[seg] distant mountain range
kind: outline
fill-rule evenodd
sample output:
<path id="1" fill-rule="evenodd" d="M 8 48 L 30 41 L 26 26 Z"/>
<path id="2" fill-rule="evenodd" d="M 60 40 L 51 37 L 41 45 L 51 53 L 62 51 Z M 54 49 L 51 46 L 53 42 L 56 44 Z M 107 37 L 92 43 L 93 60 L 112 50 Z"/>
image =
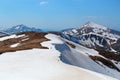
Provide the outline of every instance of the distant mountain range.
<path id="1" fill-rule="evenodd" d="M 6 34 L 8 35 L 1 36 L 0 39 L 0 63 L 1 61 L 0 70 L 0 79 L 5 80 L 12 80 L 16 77 L 23 80 L 29 79 L 34 80 L 63 80 L 61 79 L 70 80 L 120 80 L 120 54 L 116 54 L 120 51 L 120 32 L 118 31 L 113 30 L 93 22 L 88 22 L 79 28 L 75 28 L 63 30 L 60 35 L 60 32 L 41 32 L 42 30 L 41 29 L 31 28 L 28 27 L 23 25 L 18 25 L 8 29 L 1 31 L 1 34 Z M 42 73 L 44 72 L 45 74 Z M 5 76 L 7 75 L 8 77 Z M 112 77 L 107 77 L 110 76 Z"/>
<path id="2" fill-rule="evenodd" d="M 89 21 L 90 22 L 88 22 L 81 27 L 77 28 L 66 29 L 61 32 L 62 36 L 62 37 L 77 43 L 83 45 L 83 46 L 91 48 L 104 50 L 112 52 L 119 52 L 120 54 L 120 48 L 119 50 L 120 45 L 119 40 L 120 42 L 120 32 L 109 28 Z M 43 32 L 43 30 L 38 28 L 25 26 L 26 25 L 20 24 L 22 25 L 17 25 L 7 29 L 1 30 L 0 33 L 1 37 L 3 35 L 7 35 L 16 33 L 25 32 L 31 31 L 38 32 Z"/>
<path id="3" fill-rule="evenodd" d="M 42 30 L 34 27 L 29 27 L 22 24 L 21 25 L 17 25 L 7 29 L 1 30 L 2 33 L 9 33 L 10 34 L 23 32 L 32 31 L 38 32 L 42 32 Z"/>
<path id="4" fill-rule="evenodd" d="M 63 37 L 67 39 L 82 45 L 90 48 L 99 49 L 108 51 L 112 52 L 116 51 L 120 51 L 120 49 L 118 49 L 118 45 L 120 48 L 120 44 L 116 44 L 119 42 L 120 38 L 120 32 L 112 29 L 110 29 L 107 27 L 97 24 L 93 22 L 87 22 L 87 23 L 83 25 L 83 26 L 79 28 L 75 28 L 67 30 L 63 30 L 62 34 L 62 38 Z"/>

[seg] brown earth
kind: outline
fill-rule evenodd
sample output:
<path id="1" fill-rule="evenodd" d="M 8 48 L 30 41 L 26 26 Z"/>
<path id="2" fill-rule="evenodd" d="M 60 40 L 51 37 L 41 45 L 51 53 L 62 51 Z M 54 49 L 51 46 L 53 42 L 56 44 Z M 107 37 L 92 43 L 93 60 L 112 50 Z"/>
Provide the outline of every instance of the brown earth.
<path id="1" fill-rule="evenodd" d="M 45 39 L 45 35 L 49 33 L 42 32 L 38 33 L 39 32 L 24 32 L 22 33 L 17 34 L 15 35 L 20 35 L 25 34 L 25 36 L 23 37 L 9 39 L 2 41 L 0 41 L 0 54 L 7 52 L 12 52 L 20 50 L 25 50 L 35 48 L 40 48 L 47 49 L 47 47 L 45 47 L 41 46 L 40 42 L 41 43 L 45 41 L 49 41 L 48 40 L 46 37 Z M 13 48 L 11 47 L 10 46 L 17 43 L 20 43 L 20 45 L 16 47 Z M 27 39 L 24 41 L 22 40 Z"/>
<path id="2" fill-rule="evenodd" d="M 73 48 L 77 48 L 76 47 L 75 45 L 68 42 L 66 42 L 67 44 Z"/>
<path id="3" fill-rule="evenodd" d="M 110 68 L 117 70 L 119 73 L 120 71 L 120 69 L 113 64 L 115 63 L 113 63 L 109 60 L 101 57 L 99 56 L 95 56 L 89 55 L 89 57 L 97 63 L 99 64 L 97 61 L 103 62 L 102 63 Z"/>
<path id="4" fill-rule="evenodd" d="M 109 52 L 107 51 L 95 49 L 95 50 L 99 52 L 99 54 L 105 57 L 106 58 L 110 59 L 111 60 L 120 61 L 120 55 L 113 52 Z"/>

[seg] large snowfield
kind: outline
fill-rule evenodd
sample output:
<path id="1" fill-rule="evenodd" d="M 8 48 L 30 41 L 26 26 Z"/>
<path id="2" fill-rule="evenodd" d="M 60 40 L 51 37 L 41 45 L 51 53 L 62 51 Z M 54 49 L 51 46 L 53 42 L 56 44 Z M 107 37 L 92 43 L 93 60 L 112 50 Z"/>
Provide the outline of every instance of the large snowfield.
<path id="1" fill-rule="evenodd" d="M 78 67 L 76 67 L 80 65 L 75 66 L 68 64 L 64 63 L 60 58 L 61 54 L 63 55 L 65 54 L 61 53 L 62 51 L 56 49 L 56 44 L 59 48 L 59 45 L 63 45 L 64 43 L 64 41 L 59 38 L 60 37 L 53 34 L 49 34 L 45 36 L 47 38 L 51 40 L 41 43 L 43 47 L 47 47 L 50 49 L 37 49 L 25 50 L 13 52 L 7 52 L 1 55 L 0 56 L 0 80 L 117 80 L 117 79 L 110 77 L 109 77 L 105 75 L 90 71 L 90 70 L 85 69 Z M 94 54 L 92 55 L 97 55 L 97 52 L 96 52 L 92 50 L 89 51 L 93 51 Z M 71 54 L 68 57 L 66 53 L 67 58 L 75 58 L 71 56 L 70 56 Z M 91 62 L 90 64 L 93 66 L 94 66 Z M 98 65 L 97 68 L 95 69 L 99 69 Z M 73 52 L 75 53 L 74 49 Z M 88 67 L 90 66 L 85 65 Z M 83 56 L 82 56 L 83 58 L 85 57 Z M 81 61 L 83 60 L 81 59 L 80 59 Z M 82 62 L 85 63 L 85 61 Z M 5 39 L 0 39 L 3 40 Z M 15 47 L 14 45 L 13 47 Z M 85 50 L 84 48 L 83 50 Z M 71 59 L 70 61 L 72 61 Z M 77 49 L 76 50 L 77 52 Z M 92 63 L 92 60 L 91 61 Z"/>

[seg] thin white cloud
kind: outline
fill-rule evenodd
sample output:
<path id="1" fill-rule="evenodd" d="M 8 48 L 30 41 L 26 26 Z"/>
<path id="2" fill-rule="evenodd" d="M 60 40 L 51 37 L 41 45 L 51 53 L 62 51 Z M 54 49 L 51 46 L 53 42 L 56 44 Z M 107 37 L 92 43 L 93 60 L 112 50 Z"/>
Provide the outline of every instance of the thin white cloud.
<path id="1" fill-rule="evenodd" d="M 46 1 L 41 1 L 40 4 L 41 6 L 46 5 L 49 3 Z"/>

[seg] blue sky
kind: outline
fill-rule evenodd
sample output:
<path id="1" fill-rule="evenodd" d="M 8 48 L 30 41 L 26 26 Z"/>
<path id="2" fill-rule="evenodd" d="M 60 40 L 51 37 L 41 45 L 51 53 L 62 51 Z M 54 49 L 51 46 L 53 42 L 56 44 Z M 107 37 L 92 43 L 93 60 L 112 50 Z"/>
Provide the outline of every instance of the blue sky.
<path id="1" fill-rule="evenodd" d="M 59 30 L 67 28 L 78 27 L 79 27 L 88 21 L 92 21 L 109 27 L 118 30 L 120 30 L 120 0 L 0 0 L 0 27 L 8 27 L 13 26 L 19 24 L 24 24 L 28 26 L 36 26 L 43 29 Z"/>

